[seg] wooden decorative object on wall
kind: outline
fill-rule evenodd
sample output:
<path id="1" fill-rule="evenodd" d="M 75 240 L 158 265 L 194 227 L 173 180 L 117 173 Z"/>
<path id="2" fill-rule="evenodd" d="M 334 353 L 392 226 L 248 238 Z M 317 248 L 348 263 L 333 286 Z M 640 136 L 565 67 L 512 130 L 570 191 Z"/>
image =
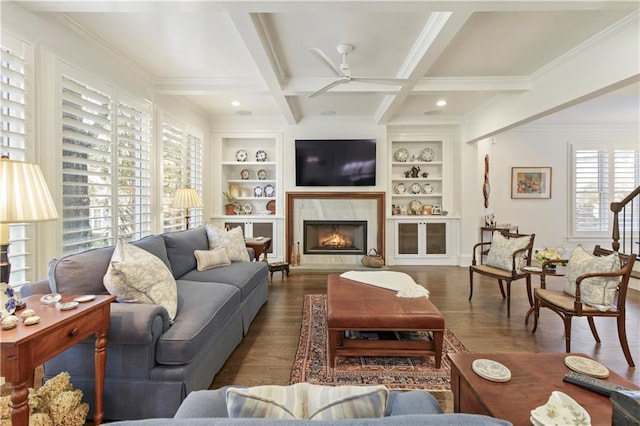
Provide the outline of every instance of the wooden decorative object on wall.
<path id="1" fill-rule="evenodd" d="M 490 207 L 489 206 L 490 186 L 489 181 L 489 158 L 488 154 L 486 154 L 484 160 L 485 165 L 484 170 L 484 180 L 483 187 L 484 207 L 486 208 Z"/>

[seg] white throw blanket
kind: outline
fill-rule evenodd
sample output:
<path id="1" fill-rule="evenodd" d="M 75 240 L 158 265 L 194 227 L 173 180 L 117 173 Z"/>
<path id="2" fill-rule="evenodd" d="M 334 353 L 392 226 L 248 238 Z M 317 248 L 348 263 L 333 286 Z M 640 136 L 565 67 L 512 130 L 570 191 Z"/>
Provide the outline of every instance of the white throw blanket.
<path id="1" fill-rule="evenodd" d="M 348 271 L 339 275 L 343 278 L 395 291 L 397 297 L 411 298 L 424 297 L 429 297 L 429 291 L 414 281 L 412 277 L 405 273 L 393 271 Z"/>

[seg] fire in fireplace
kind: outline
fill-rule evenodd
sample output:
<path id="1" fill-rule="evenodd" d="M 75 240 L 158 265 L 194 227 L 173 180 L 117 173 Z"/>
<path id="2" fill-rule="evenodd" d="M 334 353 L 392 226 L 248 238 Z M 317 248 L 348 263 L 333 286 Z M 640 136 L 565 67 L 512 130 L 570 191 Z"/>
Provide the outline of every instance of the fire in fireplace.
<path id="1" fill-rule="evenodd" d="M 367 221 L 309 220 L 303 221 L 303 254 L 363 254 L 366 252 L 367 230 Z"/>

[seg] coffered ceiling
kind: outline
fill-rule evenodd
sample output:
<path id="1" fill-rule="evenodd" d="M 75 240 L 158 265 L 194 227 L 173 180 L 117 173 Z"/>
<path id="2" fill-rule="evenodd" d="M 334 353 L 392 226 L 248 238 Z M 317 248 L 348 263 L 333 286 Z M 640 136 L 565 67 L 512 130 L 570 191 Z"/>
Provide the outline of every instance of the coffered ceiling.
<path id="1" fill-rule="evenodd" d="M 471 112 L 484 108 L 500 96 L 522 94 L 531 89 L 534 76 L 625 20 L 638 20 L 638 1 L 136 1 L 26 1 L 19 4 L 35 13 L 45 14 L 70 26 L 76 31 L 125 57 L 152 80 L 158 93 L 181 97 L 205 111 L 215 120 L 233 117 L 278 118 L 289 124 L 324 116 L 368 120 L 380 124 L 459 124 Z M 406 85 L 387 85 L 357 82 L 338 85 L 315 98 L 308 95 L 336 79 L 331 68 L 309 52 L 310 48 L 320 48 L 337 67 L 342 59 L 335 48 L 343 42 L 354 46 L 347 59 L 353 77 L 406 79 Z M 640 97 L 637 80 L 618 96 L 626 106 L 612 121 L 638 121 Z M 586 104 L 581 111 L 582 120 L 591 111 Z M 435 104 L 441 98 L 448 102 L 443 108 Z M 240 106 L 231 106 L 233 100 L 240 101 Z"/>

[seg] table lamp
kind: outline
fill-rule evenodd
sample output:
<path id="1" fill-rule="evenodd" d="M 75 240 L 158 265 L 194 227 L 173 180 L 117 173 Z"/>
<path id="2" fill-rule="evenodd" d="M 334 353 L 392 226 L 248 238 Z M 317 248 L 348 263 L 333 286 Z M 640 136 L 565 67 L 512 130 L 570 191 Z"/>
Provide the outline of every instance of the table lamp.
<path id="1" fill-rule="evenodd" d="M 173 208 L 185 208 L 185 213 L 186 227 L 189 228 L 189 220 L 190 216 L 189 211 L 190 208 L 204 207 L 195 189 L 187 187 L 177 189 L 174 195 L 171 206 Z"/>
<path id="2" fill-rule="evenodd" d="M 11 265 L 8 259 L 9 235 L 9 223 L 23 223 L 45 221 L 58 219 L 57 211 L 43 175 L 38 165 L 31 163 L 10 160 L 7 156 L 1 156 L 0 161 L 0 282 L 9 283 Z"/>

